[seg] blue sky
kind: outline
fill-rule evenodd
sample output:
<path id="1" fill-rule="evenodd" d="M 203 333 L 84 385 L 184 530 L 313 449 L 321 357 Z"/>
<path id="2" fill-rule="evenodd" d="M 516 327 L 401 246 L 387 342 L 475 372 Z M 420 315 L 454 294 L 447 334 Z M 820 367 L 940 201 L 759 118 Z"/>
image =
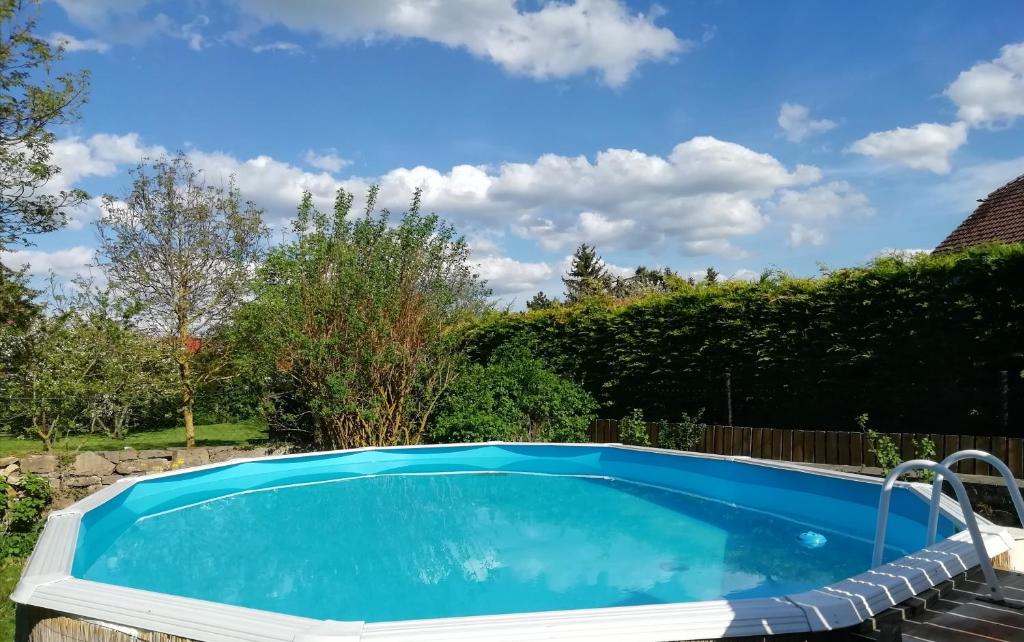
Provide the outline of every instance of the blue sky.
<path id="1" fill-rule="evenodd" d="M 325 206 L 338 186 L 361 194 L 370 183 L 382 184 L 384 204 L 399 210 L 417 185 L 425 189 L 425 205 L 453 222 L 470 239 L 476 261 L 499 297 L 520 306 L 537 289 L 559 295 L 566 258 L 578 242 L 593 242 L 612 267 L 669 266 L 688 274 L 712 265 L 736 279 L 772 267 L 813 275 L 821 262 L 832 267 L 863 263 L 884 250 L 931 249 L 987 194 L 1024 169 L 1024 2 L 1000 2 L 697 2 L 442 0 L 437 2 L 309 0 L 166 1 L 130 0 L 55 0 L 40 8 L 39 32 L 67 46 L 66 66 L 92 70 L 91 98 L 78 124 L 60 131 L 55 157 L 65 172 L 58 186 L 77 185 L 96 195 L 125 192 L 128 169 L 143 156 L 183 150 L 215 182 L 235 173 L 245 195 L 264 207 L 272 225 L 286 222 L 305 187 Z M 7 264 L 30 262 L 34 272 L 70 275 L 91 259 L 98 200 L 79 210 L 72 226 L 3 257 Z"/>

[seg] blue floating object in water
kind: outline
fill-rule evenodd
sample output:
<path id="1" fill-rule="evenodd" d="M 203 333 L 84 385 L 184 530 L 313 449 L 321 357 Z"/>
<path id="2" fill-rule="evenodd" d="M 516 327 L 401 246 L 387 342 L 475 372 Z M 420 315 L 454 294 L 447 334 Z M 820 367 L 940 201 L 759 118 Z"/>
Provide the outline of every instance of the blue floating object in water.
<path id="1" fill-rule="evenodd" d="M 802 545 L 807 548 L 819 548 L 823 546 L 827 543 L 827 538 L 822 534 L 811 531 L 807 531 L 799 535 L 798 539 L 801 544 Z"/>

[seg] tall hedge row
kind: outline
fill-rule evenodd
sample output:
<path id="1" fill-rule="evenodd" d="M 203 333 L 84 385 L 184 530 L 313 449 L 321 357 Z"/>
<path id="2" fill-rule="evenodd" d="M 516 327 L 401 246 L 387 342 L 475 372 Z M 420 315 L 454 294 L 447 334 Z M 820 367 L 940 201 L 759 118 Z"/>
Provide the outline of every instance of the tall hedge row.
<path id="1" fill-rule="evenodd" d="M 522 313 L 495 314 L 467 330 L 469 353 L 481 361 L 503 343 L 523 343 L 560 373 L 579 381 L 602 404 L 601 415 L 614 418 L 640 407 L 648 419 L 669 418 L 706 408 L 710 422 L 726 420 L 730 393 L 734 424 L 802 428 L 853 428 L 855 417 L 867 412 L 871 426 L 881 430 L 975 434 L 1023 434 L 1024 423 L 1024 245 L 980 247 L 955 255 L 880 258 L 866 267 L 837 270 L 813 279 L 768 274 L 756 283 L 701 284 L 670 293 L 628 302 L 596 299 L 575 306 Z"/>

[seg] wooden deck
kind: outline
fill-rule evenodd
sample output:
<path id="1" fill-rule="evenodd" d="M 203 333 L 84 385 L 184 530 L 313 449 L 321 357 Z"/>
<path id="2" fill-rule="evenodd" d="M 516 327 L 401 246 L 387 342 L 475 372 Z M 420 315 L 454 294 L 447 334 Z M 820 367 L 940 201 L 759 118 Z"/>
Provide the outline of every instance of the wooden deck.
<path id="1" fill-rule="evenodd" d="M 881 635 L 871 636 L 878 641 L 933 642 L 1024 642 L 1024 609 L 982 601 L 977 598 L 986 594 L 980 571 L 976 569 L 941 585 L 929 593 L 889 611 L 878 618 Z M 1024 608 L 1024 574 L 1005 571 L 997 571 L 1006 596 L 1011 604 Z"/>

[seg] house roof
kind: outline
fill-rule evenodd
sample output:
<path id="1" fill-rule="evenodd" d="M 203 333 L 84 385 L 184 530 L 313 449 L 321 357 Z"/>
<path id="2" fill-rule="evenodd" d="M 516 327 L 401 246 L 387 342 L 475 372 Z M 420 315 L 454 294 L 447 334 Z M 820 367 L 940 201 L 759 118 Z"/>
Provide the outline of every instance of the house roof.
<path id="1" fill-rule="evenodd" d="M 988 243 L 1009 243 L 1024 242 L 1024 175 L 1021 175 L 988 195 L 968 218 L 967 218 L 944 240 L 935 249 L 936 253 L 955 251 L 971 246 Z"/>

